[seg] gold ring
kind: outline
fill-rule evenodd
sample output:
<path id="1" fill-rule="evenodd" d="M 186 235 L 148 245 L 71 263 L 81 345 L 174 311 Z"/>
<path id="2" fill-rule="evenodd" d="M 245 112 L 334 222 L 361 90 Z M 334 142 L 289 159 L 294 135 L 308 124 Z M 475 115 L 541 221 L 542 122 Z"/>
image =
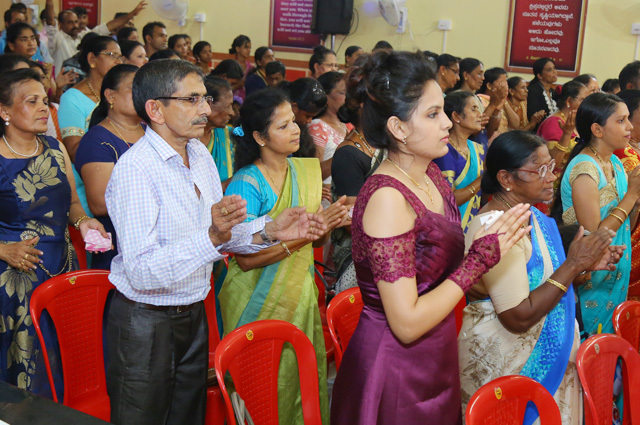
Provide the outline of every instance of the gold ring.
<path id="1" fill-rule="evenodd" d="M 26 266 L 24 265 L 24 261 L 23 259 L 20 263 L 20 266 L 22 267 Z"/>
<path id="2" fill-rule="evenodd" d="M 227 211 L 226 207 L 222 207 L 221 212 L 222 216 L 225 216 L 229 214 L 228 209 Z"/>
<path id="3" fill-rule="evenodd" d="M 314 226 L 310 227 L 309 232 L 312 233 L 313 233 L 314 227 L 312 227 Z"/>
<path id="4" fill-rule="evenodd" d="M 28 253 L 26 254 L 25 255 L 24 259 L 27 260 L 29 255 Z"/>

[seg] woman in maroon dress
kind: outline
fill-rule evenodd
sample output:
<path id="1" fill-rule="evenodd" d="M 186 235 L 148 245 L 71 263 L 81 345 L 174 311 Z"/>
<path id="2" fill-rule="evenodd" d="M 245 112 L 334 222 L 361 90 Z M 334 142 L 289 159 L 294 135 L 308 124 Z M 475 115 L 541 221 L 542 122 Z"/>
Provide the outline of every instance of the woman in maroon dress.
<path id="1" fill-rule="evenodd" d="M 444 113 L 442 92 L 426 59 L 419 53 L 381 51 L 371 56 L 363 68 L 362 88 L 367 92 L 362 112 L 363 134 L 373 147 L 388 150 L 388 157 L 365 183 L 355 204 L 352 227 L 354 265 L 365 305 L 357 328 L 347 348 L 334 386 L 331 423 L 335 425 L 350 424 L 455 424 L 461 422 L 461 404 L 454 308 L 466 291 L 487 271 L 500 260 L 500 252 L 504 253 L 530 229 L 524 225 L 529 216 L 527 205 L 519 205 L 503 215 L 487 229 L 480 229 L 468 254 L 464 257 L 464 238 L 454 197 L 448 184 L 432 160 L 447 154 L 448 133 L 451 123 Z"/>

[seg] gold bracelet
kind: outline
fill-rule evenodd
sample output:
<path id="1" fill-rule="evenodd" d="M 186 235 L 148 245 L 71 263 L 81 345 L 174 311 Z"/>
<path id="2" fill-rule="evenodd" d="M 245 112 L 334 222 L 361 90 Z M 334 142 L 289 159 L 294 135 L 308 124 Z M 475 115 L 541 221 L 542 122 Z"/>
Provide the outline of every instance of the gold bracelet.
<path id="1" fill-rule="evenodd" d="M 468 186 L 467 187 L 473 196 L 474 195 L 475 195 L 476 192 L 475 191 L 473 188 L 473 185 L 471 184 Z"/>
<path id="2" fill-rule="evenodd" d="M 618 210 L 622 211 L 625 215 L 626 219 L 627 218 L 629 217 L 629 213 L 628 213 L 622 208 L 618 206 L 616 207 L 614 207 L 613 210 Z"/>
<path id="3" fill-rule="evenodd" d="M 616 214 L 612 212 L 609 215 L 614 217 L 620 221 L 622 225 L 623 224 L 625 220 L 624 220 Z"/>
<path id="4" fill-rule="evenodd" d="M 548 282 L 560 289 L 565 293 L 568 291 L 568 288 L 564 285 L 550 278 L 548 278 L 547 281 Z"/>
<path id="5" fill-rule="evenodd" d="M 563 146 L 558 142 L 555 147 L 559 150 L 564 153 L 570 153 L 572 149 L 569 147 L 565 147 Z"/>
<path id="6" fill-rule="evenodd" d="M 290 251 L 285 243 L 286 242 L 281 242 L 281 244 L 285 251 L 287 255 L 287 256 L 291 256 L 292 255 Z"/>
<path id="7" fill-rule="evenodd" d="M 91 218 L 89 217 L 85 215 L 84 215 L 80 217 L 75 221 L 74 226 L 76 230 L 79 230 L 80 223 Z"/>

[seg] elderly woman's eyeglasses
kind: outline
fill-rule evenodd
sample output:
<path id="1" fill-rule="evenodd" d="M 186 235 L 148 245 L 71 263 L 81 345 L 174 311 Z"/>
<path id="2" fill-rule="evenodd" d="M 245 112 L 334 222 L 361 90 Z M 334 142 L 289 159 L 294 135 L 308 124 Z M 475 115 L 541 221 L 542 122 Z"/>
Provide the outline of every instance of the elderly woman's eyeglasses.
<path id="1" fill-rule="evenodd" d="M 545 164 L 540 167 L 536 170 L 518 169 L 513 170 L 516 171 L 521 171 L 530 173 L 534 173 L 538 174 L 541 178 L 545 178 L 548 172 L 553 170 L 554 169 L 556 164 L 555 160 L 551 160 L 548 164 Z"/>
<path id="2" fill-rule="evenodd" d="M 100 55 L 106 55 L 110 56 L 114 59 L 118 61 L 124 61 L 124 56 L 121 54 L 116 52 L 106 51 L 104 52 L 99 52 Z"/>

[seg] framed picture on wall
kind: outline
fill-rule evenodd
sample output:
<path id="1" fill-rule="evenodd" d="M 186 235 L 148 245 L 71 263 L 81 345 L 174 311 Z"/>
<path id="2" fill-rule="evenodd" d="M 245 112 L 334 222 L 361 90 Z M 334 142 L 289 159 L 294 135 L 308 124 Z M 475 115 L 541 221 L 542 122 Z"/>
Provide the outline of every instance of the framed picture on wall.
<path id="1" fill-rule="evenodd" d="M 318 34 L 313 34 L 311 30 L 314 2 L 313 0 L 271 0 L 269 39 L 269 45 L 274 50 L 308 53 L 316 46 L 321 43 L 321 36 Z"/>
<path id="2" fill-rule="evenodd" d="M 563 0 L 559 1 L 539 0 L 510 0 L 509 21 L 505 59 L 505 70 L 512 72 L 531 73 L 533 63 L 538 59 L 544 57 L 550 58 L 554 61 L 559 76 L 572 77 L 579 76 L 583 44 L 587 9 L 587 0 Z"/>
<path id="3" fill-rule="evenodd" d="M 60 0 L 60 10 L 71 9 L 75 7 L 82 7 L 86 9 L 88 13 L 88 28 L 93 28 L 100 23 L 101 15 L 100 17 L 101 9 L 101 0 Z"/>

